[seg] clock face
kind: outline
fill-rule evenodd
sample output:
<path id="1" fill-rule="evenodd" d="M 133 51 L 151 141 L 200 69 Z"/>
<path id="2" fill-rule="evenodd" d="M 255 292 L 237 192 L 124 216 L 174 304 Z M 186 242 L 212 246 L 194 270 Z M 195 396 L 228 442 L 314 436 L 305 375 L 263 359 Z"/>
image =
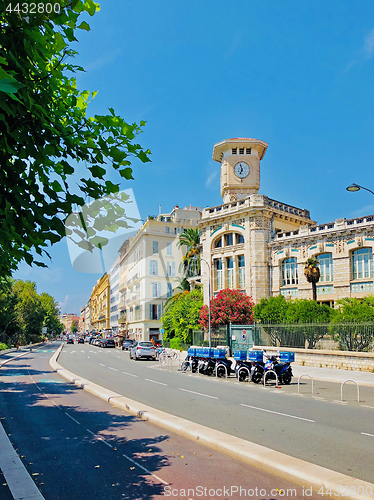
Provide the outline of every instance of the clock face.
<path id="1" fill-rule="evenodd" d="M 235 175 L 240 178 L 244 178 L 248 176 L 249 172 L 249 167 L 246 163 L 242 162 L 241 162 L 237 164 L 236 164 L 234 168 Z"/>

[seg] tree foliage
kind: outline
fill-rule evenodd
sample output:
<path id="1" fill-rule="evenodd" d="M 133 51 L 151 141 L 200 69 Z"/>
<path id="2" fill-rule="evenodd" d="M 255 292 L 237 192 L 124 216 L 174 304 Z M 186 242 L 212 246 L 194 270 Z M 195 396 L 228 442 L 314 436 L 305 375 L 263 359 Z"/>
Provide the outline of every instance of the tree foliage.
<path id="1" fill-rule="evenodd" d="M 143 162 L 149 161 L 149 150 L 145 151 L 134 140 L 146 123 L 128 124 L 110 108 L 108 115 L 87 116 L 87 106 L 97 93 L 86 90 L 78 90 L 74 74 L 84 69 L 73 64 L 71 59 L 78 53 L 70 47 L 77 39 L 77 30 L 91 30 L 86 21 L 80 22 L 80 16 L 87 13 L 91 16 L 100 9 L 93 0 L 60 0 L 61 10 L 59 14 L 25 14 L 6 11 L 7 1 L 0 0 L 1 7 L 0 16 L 0 271 L 2 275 L 9 274 L 21 260 L 45 267 L 44 263 L 35 261 L 33 251 L 40 255 L 46 253 L 45 246 L 58 242 L 65 234 L 64 220 L 75 208 L 83 206 L 87 196 L 96 199 L 119 191 L 119 184 L 108 180 L 107 169 L 113 169 L 119 173 L 118 179 L 132 179 L 130 158 L 134 157 Z M 76 182 L 76 164 L 86 163 L 86 173 Z M 72 177 L 75 172 L 74 183 L 76 188 L 72 190 Z"/>
<path id="2" fill-rule="evenodd" d="M 359 351 L 370 351 L 374 344 L 373 326 L 364 323 L 374 323 L 374 296 L 368 296 L 361 299 L 353 298 L 344 298 L 337 301 L 337 309 L 335 309 L 331 320 L 330 333 L 339 344 L 340 350 Z"/>
<path id="3" fill-rule="evenodd" d="M 314 300 L 302 299 L 286 300 L 284 296 L 281 295 L 267 299 L 263 298 L 254 308 L 254 319 L 264 325 L 263 330 L 270 337 L 272 345 L 280 345 L 284 347 L 305 347 L 306 340 L 308 348 L 314 348 L 316 344 L 328 332 L 328 326 L 333 310 L 325 304 L 319 304 Z M 316 324 L 322 325 L 318 328 Z"/>
<path id="4" fill-rule="evenodd" d="M 217 328 L 218 326 L 231 323 L 236 324 L 253 324 L 253 310 L 254 304 L 251 297 L 244 294 L 237 290 L 225 289 L 220 291 L 216 297 L 212 299 L 210 304 L 211 322 L 211 328 Z M 207 305 L 205 305 L 200 312 L 200 325 L 207 330 L 209 323 L 209 310 Z"/>
<path id="5" fill-rule="evenodd" d="M 203 296 L 200 286 L 194 290 L 182 292 L 177 294 L 170 299 L 165 307 L 163 318 L 162 316 L 163 327 L 165 331 L 164 336 L 164 340 L 175 339 L 173 338 L 179 339 L 179 343 L 188 343 L 192 342 L 192 329 L 199 329 L 199 314 L 203 304 Z"/>
<path id="6" fill-rule="evenodd" d="M 60 334 L 63 330 L 63 326 L 58 317 L 59 310 L 56 301 L 47 293 L 38 294 L 36 288 L 36 283 L 29 281 L 16 281 L 3 279 L 0 297 L 0 340 L 4 343 L 9 344 L 13 344 L 17 341 L 23 344 L 31 342 L 36 342 L 41 341 L 42 327 L 47 327 L 48 333 Z"/>
<path id="7" fill-rule="evenodd" d="M 317 300 L 317 290 L 316 285 L 320 278 L 320 274 L 319 263 L 316 257 L 311 257 L 309 258 L 308 258 L 304 265 L 304 274 L 308 282 L 312 283 L 313 302 Z"/>
<path id="8" fill-rule="evenodd" d="M 73 320 L 71 324 L 70 331 L 74 334 L 78 332 L 78 324 L 76 320 Z"/>
<path id="9" fill-rule="evenodd" d="M 187 248 L 185 255 L 183 257 L 181 266 L 184 278 L 188 277 L 199 276 L 200 274 L 201 261 L 200 260 L 200 241 L 201 231 L 196 228 L 189 228 L 181 233 L 179 238 L 178 245 L 179 247 L 186 246 Z"/>

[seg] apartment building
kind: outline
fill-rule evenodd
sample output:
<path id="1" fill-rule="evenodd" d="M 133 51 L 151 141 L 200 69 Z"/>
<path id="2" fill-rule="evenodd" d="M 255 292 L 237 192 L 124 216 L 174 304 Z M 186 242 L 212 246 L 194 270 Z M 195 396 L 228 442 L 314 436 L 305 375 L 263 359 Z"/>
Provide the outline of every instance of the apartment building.
<path id="1" fill-rule="evenodd" d="M 139 340 L 145 340 L 161 338 L 161 318 L 165 301 L 173 295 L 173 290 L 178 286 L 179 266 L 186 249 L 178 246 L 179 236 L 186 228 L 196 228 L 201 215 L 201 208 L 189 206 L 181 209 L 176 205 L 171 213 L 161 214 L 156 217 L 148 217 L 142 227 L 134 237 L 125 241 L 119 250 L 120 255 L 119 260 L 120 271 L 119 288 L 120 297 L 119 302 L 119 316 L 120 330 L 130 337 Z"/>

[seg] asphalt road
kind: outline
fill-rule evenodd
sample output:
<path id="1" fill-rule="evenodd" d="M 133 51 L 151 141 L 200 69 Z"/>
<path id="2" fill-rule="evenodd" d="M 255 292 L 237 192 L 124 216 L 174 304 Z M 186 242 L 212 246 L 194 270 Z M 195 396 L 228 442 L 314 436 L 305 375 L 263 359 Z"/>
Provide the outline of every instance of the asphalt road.
<path id="1" fill-rule="evenodd" d="M 248 497 L 263 499 L 282 498 L 311 498 L 315 500 L 323 497 L 316 492 L 303 494 L 302 488 L 176 435 L 165 432 L 156 426 L 125 413 L 65 381 L 50 369 L 48 361 L 58 344 L 49 345 L 7 364 L 0 371 L 0 414 L 1 422 L 18 454 L 46 500 L 78 500 L 92 499 L 103 500 L 163 498 L 167 496 L 175 498 L 240 498 L 236 488 L 246 490 Z M 75 359 L 75 366 L 86 365 L 93 371 L 101 370 L 105 360 L 107 369 L 114 374 L 116 369 L 109 361 L 118 360 L 118 367 L 128 363 L 126 354 L 118 351 L 100 350 L 94 355 L 90 346 L 70 346 L 65 355 L 71 360 Z M 131 379 L 141 378 L 141 373 L 150 374 L 149 380 L 153 379 L 153 372 L 147 369 L 147 363 L 138 365 L 139 375 Z M 154 388 L 158 385 L 150 382 L 145 386 Z"/>
<path id="2" fill-rule="evenodd" d="M 108 389 L 161 410 L 267 447 L 344 474 L 370 482 L 374 480 L 374 388 L 361 387 L 361 403 L 355 401 L 355 387 L 346 387 L 345 392 L 348 402 L 340 403 L 340 385 L 322 382 L 315 383 L 314 395 L 307 394 L 308 380 L 303 381 L 302 387 L 303 395 L 297 396 L 297 383 L 281 389 L 263 388 L 254 384 L 239 384 L 233 380 L 224 380 L 211 377 L 172 372 L 158 369 L 158 364 L 151 361 L 135 361 L 129 359 L 128 352 L 115 349 L 101 349 L 91 345 L 65 345 L 59 359 L 61 366 Z"/>

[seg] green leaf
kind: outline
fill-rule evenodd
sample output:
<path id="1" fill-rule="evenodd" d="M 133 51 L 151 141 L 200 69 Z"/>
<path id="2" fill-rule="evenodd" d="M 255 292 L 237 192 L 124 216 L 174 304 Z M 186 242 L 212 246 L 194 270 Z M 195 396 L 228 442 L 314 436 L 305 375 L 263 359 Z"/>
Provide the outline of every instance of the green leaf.
<path id="1" fill-rule="evenodd" d="M 103 168 L 97 165 L 93 165 L 95 166 L 89 167 L 89 169 L 94 177 L 99 178 L 103 178 L 103 177 L 106 172 L 107 171 Z"/>
<path id="2" fill-rule="evenodd" d="M 17 82 L 17 80 L 9 78 L 5 78 L 1 80 L 0 81 L 0 91 L 8 94 L 12 94 L 17 93 L 20 88 L 24 87 L 24 85 Z"/>
<path id="3" fill-rule="evenodd" d="M 119 172 L 122 178 L 123 177 L 127 179 L 127 180 L 134 179 L 132 175 L 132 169 L 130 168 L 125 168 Z"/>
<path id="4" fill-rule="evenodd" d="M 85 31 L 90 31 L 90 26 L 84 21 L 78 26 L 77 27 L 78 29 L 87 30 Z"/>

